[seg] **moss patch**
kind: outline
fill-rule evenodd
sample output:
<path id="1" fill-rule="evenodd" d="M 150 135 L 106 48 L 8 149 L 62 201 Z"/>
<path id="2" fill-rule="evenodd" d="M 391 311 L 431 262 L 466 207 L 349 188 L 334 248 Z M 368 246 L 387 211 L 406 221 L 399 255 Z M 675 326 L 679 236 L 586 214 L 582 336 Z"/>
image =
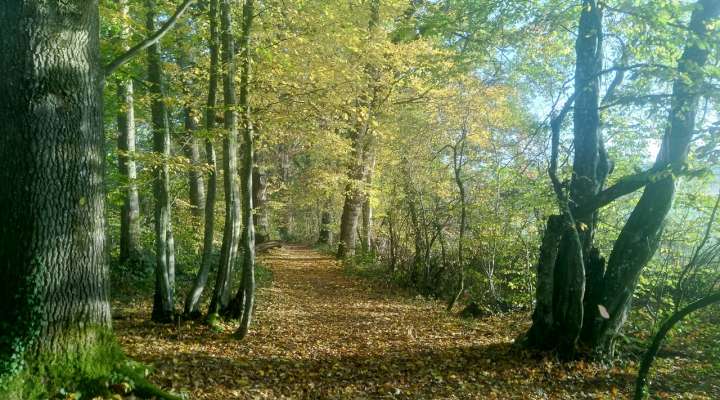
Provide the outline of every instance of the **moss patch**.
<path id="1" fill-rule="evenodd" d="M 98 328 L 89 334 L 95 337 L 93 344 L 69 343 L 64 348 L 77 350 L 65 353 L 45 354 L 34 357 L 25 357 L 24 367 L 13 374 L 0 377 L 0 398 L 10 400 L 53 399 L 89 399 L 97 397 L 108 398 L 115 394 L 125 395 L 132 393 L 140 397 L 148 398 L 153 396 L 169 399 L 182 399 L 159 390 L 145 378 L 149 371 L 145 366 L 127 358 L 109 330 L 105 328 Z"/>

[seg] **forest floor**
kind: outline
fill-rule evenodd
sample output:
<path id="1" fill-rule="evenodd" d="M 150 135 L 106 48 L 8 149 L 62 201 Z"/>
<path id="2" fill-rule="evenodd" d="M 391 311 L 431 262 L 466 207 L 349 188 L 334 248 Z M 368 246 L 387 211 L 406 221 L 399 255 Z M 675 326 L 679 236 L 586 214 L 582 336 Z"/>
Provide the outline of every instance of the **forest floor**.
<path id="1" fill-rule="evenodd" d="M 468 321 L 447 313 L 444 304 L 406 295 L 369 280 L 348 276 L 334 259 L 306 247 L 286 245 L 263 256 L 261 262 L 273 272 L 273 284 L 258 291 L 256 316 L 248 337 L 241 342 L 233 338 L 234 326 L 226 324 L 215 330 L 199 322 L 184 321 L 176 325 L 160 325 L 149 322 L 150 302 L 115 304 L 115 330 L 128 356 L 153 366 L 152 381 L 176 393 L 186 393 L 189 399 L 491 399 L 602 399 L 625 398 L 634 384 L 634 367 L 632 363 L 611 367 L 583 361 L 561 364 L 548 356 L 527 353 L 513 345 L 514 338 L 527 328 L 528 315 L 509 315 Z M 717 380 L 697 387 L 683 378 L 683 364 L 673 363 L 655 378 L 660 384 L 653 388 L 654 396 L 681 398 L 720 398 Z"/>

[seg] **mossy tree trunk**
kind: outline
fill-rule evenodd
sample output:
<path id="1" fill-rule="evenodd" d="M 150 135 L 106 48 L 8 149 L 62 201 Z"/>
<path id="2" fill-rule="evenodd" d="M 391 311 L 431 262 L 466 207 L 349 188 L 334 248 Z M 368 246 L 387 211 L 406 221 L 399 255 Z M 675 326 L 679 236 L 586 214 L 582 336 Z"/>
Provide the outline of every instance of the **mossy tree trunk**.
<path id="1" fill-rule="evenodd" d="M 0 195 L 0 299 L 5 306 L 0 307 L 0 375 L 14 372 L 21 361 L 46 356 L 61 362 L 92 351 L 102 344 L 101 332 L 110 328 L 110 309 L 108 301 L 108 270 L 105 258 L 103 167 L 105 154 L 102 121 L 102 74 L 99 56 L 99 21 L 97 0 L 79 0 L 70 3 L 57 1 L 7 1 L 0 6 L 0 63 L 2 96 L 0 96 L 0 181 L 4 183 Z"/>

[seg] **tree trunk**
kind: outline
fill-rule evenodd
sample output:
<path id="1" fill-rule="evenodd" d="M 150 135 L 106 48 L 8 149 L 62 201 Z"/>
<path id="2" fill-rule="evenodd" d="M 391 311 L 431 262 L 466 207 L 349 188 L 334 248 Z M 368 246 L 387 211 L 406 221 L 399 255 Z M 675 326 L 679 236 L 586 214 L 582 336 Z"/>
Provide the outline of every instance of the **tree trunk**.
<path id="1" fill-rule="evenodd" d="M 372 248 L 372 224 L 373 212 L 370 195 L 367 192 L 362 207 L 362 227 L 361 234 L 362 232 L 361 241 L 363 252 L 369 252 Z M 371 188 L 376 159 L 374 154 L 372 155 L 367 169 L 366 178 L 366 185 Z"/>
<path id="2" fill-rule="evenodd" d="M 321 214 L 321 227 L 319 235 L 319 243 L 329 245 L 332 243 L 332 231 L 331 227 L 332 221 L 332 215 L 328 210 L 323 210 Z"/>
<path id="3" fill-rule="evenodd" d="M 573 123 L 574 145 L 575 150 L 572 179 L 569 190 L 569 202 L 566 197 L 563 203 L 568 203 L 563 211 L 562 222 L 549 218 L 538 267 L 538 282 L 536 308 L 533 318 L 533 324 L 528 333 L 528 344 L 545 348 L 557 347 L 565 358 L 573 357 L 585 318 L 586 256 L 590 251 L 594 234 L 594 215 L 584 215 L 576 220 L 572 214 L 575 209 L 595 196 L 602 184 L 599 178 L 605 179 L 598 166 L 603 165 L 600 151 L 601 147 L 599 115 L 599 81 L 602 68 L 602 12 L 596 0 L 583 0 L 575 47 L 576 53 L 575 86 Z M 562 118 L 554 121 L 553 129 L 559 131 Z M 559 197 L 565 197 L 560 187 L 555 187 Z M 551 178 L 556 171 L 550 170 Z"/>
<path id="4" fill-rule="evenodd" d="M 256 165 L 253 169 L 253 203 L 255 211 L 254 214 L 254 224 L 256 228 L 256 236 L 255 234 L 256 243 L 259 244 L 266 242 L 270 239 L 270 234 L 269 219 L 267 207 L 267 185 L 268 179 L 266 171 L 262 166 Z"/>
<path id="5" fill-rule="evenodd" d="M 528 343 L 532 346 L 540 348 L 552 348 L 555 344 L 555 338 L 546 336 L 552 331 L 554 322 L 553 315 L 554 271 L 557 259 L 558 248 L 563 232 L 563 220 L 561 216 L 554 215 L 549 217 L 543 236 L 537 268 L 536 301 L 533 317 L 533 323 L 527 335 Z"/>
<path id="6" fill-rule="evenodd" d="M 169 167 L 167 161 L 170 156 L 170 134 L 167 110 L 164 100 L 164 91 L 159 44 L 154 44 L 147 49 L 149 90 L 153 97 L 151 107 L 153 135 L 153 150 L 162 160 L 154 169 L 155 225 L 156 242 L 155 246 L 156 256 L 156 265 L 155 270 L 156 280 L 152 319 L 158 322 L 171 322 L 174 314 L 173 267 L 174 256 L 169 257 L 171 250 L 169 246 L 169 233 L 171 222 L 171 215 L 169 191 Z M 146 27 L 148 32 L 152 33 L 156 31 L 155 12 L 156 5 L 154 0 L 147 0 L 147 6 Z"/>
<path id="7" fill-rule="evenodd" d="M 363 193 L 355 184 L 349 183 L 346 187 L 345 199 L 341 218 L 340 235 L 337 256 L 338 259 L 343 259 L 354 255 L 356 246 L 358 218 L 362 210 L 363 198 Z"/>
<path id="8" fill-rule="evenodd" d="M 447 306 L 447 311 L 450 312 L 464 291 L 465 287 L 464 254 L 464 238 L 466 227 L 467 214 L 466 209 L 466 192 L 462 176 L 462 168 L 465 162 L 464 157 L 466 144 L 467 130 L 463 127 L 460 138 L 452 148 L 453 152 L 453 169 L 455 182 L 458 189 L 458 193 L 460 202 L 460 219 L 458 239 L 458 283 L 455 295 L 450 300 Z"/>
<path id="9" fill-rule="evenodd" d="M 243 114 L 243 120 L 244 153 L 242 177 L 243 211 L 243 219 L 244 225 L 242 235 L 243 257 L 242 292 L 242 300 L 243 306 L 240 324 L 236 334 L 239 339 L 243 339 L 247 334 L 251 323 L 255 296 L 255 234 L 253 216 L 253 177 L 254 155 L 254 137 L 251 110 L 249 98 L 249 82 L 251 62 L 250 50 L 250 40 L 254 9 L 254 0 L 245 0 L 243 7 L 243 22 L 242 33 L 240 42 L 242 47 L 242 59 L 240 97 L 240 108 Z M 224 0 L 227 4 L 228 14 L 230 7 L 229 0 Z"/>
<path id="10" fill-rule="evenodd" d="M 204 215 L 205 203 L 204 183 L 202 173 L 200 169 L 201 162 L 200 157 L 200 139 L 194 136 L 197 129 L 197 123 L 194 118 L 192 109 L 190 105 L 186 105 L 184 109 L 184 119 L 185 131 L 188 141 L 187 145 L 185 149 L 185 154 L 189 161 L 191 168 L 188 173 L 188 181 L 190 201 L 193 216 L 199 220 Z"/>
<path id="11" fill-rule="evenodd" d="M 358 220 L 362 212 L 364 203 L 367 199 L 367 194 L 363 187 L 368 172 L 367 155 L 372 153 L 373 141 L 371 129 L 373 115 L 378 105 L 377 90 L 378 73 L 376 67 L 367 63 L 364 67 L 368 80 L 368 89 L 357 101 L 359 110 L 366 108 L 368 114 L 364 117 L 364 121 L 353 128 L 352 136 L 354 159 L 349 169 L 349 177 L 350 181 L 346 186 L 344 203 L 340 229 L 340 239 L 337 254 L 338 260 L 354 255 L 357 241 Z M 370 5 L 370 15 L 368 31 L 372 40 L 378 26 L 380 18 L 379 0 L 371 0 Z"/>
<path id="12" fill-rule="evenodd" d="M 675 190 L 675 179 L 672 173 L 648 184 L 616 241 L 610 256 L 604 281 L 604 290 L 602 296 L 602 303 L 609 313 L 610 319 L 602 319 L 593 333 L 593 343 L 598 351 L 611 354 L 614 340 L 624 322 L 630 307 L 631 300 L 641 271 L 654 254 L 660 240 L 666 216 L 672 206 Z M 720 2 L 713 0 L 702 0 L 697 3 L 692 15 L 689 27 L 693 39 L 689 40 L 678 65 L 679 76 L 674 83 L 671 109 L 669 117 L 669 128 L 665 136 L 655 163 L 656 168 L 661 169 L 669 166 L 675 174 L 680 173 L 685 166 L 691 140 L 693 135 L 698 105 L 705 79 L 703 68 L 707 62 L 709 50 L 703 43 L 707 38 L 707 24 L 720 16 Z"/>
<path id="13" fill-rule="evenodd" d="M 0 6 L 0 63 L 2 95 L 0 99 L 0 181 L 3 185 L 0 197 L 0 300 L 4 306 L 0 308 L 0 376 L 16 372 L 24 363 L 43 358 L 53 359 L 57 364 L 101 356 L 104 334 L 111 326 L 108 298 L 108 270 L 105 257 L 103 162 L 105 157 L 102 120 L 102 76 L 99 53 L 99 19 L 97 1 L 79 0 L 70 5 L 56 2 L 16 1 L 3 2 Z"/>
<path id="14" fill-rule="evenodd" d="M 219 268 L 212 300 L 210 306 L 209 315 L 217 314 L 224 310 L 229 304 L 232 272 L 237 259 L 241 226 L 241 214 L 240 193 L 237 174 L 238 136 L 235 86 L 234 82 L 235 70 L 235 53 L 232 32 L 232 26 L 231 5 L 229 0 L 221 0 L 220 4 L 221 14 L 221 29 L 222 61 L 224 66 L 222 70 L 224 101 L 224 122 L 225 134 L 223 142 L 223 161 L 226 216 Z"/>
<path id="15" fill-rule="evenodd" d="M 186 315 L 197 318 L 200 314 L 199 305 L 201 296 L 206 284 L 211 266 L 213 253 L 214 227 L 214 216 L 217 182 L 217 160 L 212 140 L 209 135 L 205 142 L 206 161 L 209 168 L 207 192 L 205 207 L 205 219 L 203 249 L 201 265 L 193 285 L 186 298 L 184 310 Z M 205 112 L 205 129 L 210 133 L 214 131 L 216 114 L 218 81 L 219 57 L 218 8 L 218 0 L 210 0 L 209 9 L 210 37 L 209 47 L 210 53 L 209 89 Z"/>
<path id="16" fill-rule="evenodd" d="M 126 79 L 118 83 L 118 98 L 121 106 L 117 116 L 118 132 L 117 146 L 118 150 L 118 165 L 120 174 L 124 179 L 126 185 L 120 219 L 120 250 L 119 263 L 135 263 L 140 257 L 140 241 L 139 198 L 136 180 L 137 176 L 136 163 L 134 159 L 135 145 L 135 129 L 133 83 L 131 79 Z M 121 0 L 121 14 L 125 22 L 129 17 L 129 9 L 128 0 Z M 125 23 L 122 30 L 122 38 L 126 41 L 130 39 L 130 27 Z M 128 50 L 129 46 L 125 45 L 123 49 Z"/>

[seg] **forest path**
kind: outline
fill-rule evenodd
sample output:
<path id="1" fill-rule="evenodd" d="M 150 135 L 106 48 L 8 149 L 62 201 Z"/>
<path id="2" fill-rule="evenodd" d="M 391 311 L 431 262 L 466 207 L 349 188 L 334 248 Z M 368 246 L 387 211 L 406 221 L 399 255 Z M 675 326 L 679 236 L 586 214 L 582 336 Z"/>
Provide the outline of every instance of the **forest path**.
<path id="1" fill-rule="evenodd" d="M 182 322 L 179 327 L 149 323 L 149 304 L 119 307 L 122 318 L 116 321 L 115 328 L 122 345 L 131 357 L 154 365 L 153 381 L 176 392 L 187 392 L 190 399 L 279 399 L 283 398 L 324 399 L 356 399 L 397 398 L 412 399 L 561 398 L 575 397 L 580 389 L 609 393 L 610 384 L 601 379 L 565 380 L 543 372 L 546 360 L 529 358 L 511 346 L 513 336 L 525 328 L 515 317 L 487 318 L 480 322 L 462 320 L 447 313 L 442 303 L 404 296 L 374 281 L 347 276 L 333 258 L 306 247 L 286 245 L 261 257 L 261 262 L 274 272 L 272 285 L 258 292 L 256 317 L 248 336 L 243 342 L 232 338 L 235 326 L 230 324 L 221 332 L 215 332 L 199 322 Z"/>

